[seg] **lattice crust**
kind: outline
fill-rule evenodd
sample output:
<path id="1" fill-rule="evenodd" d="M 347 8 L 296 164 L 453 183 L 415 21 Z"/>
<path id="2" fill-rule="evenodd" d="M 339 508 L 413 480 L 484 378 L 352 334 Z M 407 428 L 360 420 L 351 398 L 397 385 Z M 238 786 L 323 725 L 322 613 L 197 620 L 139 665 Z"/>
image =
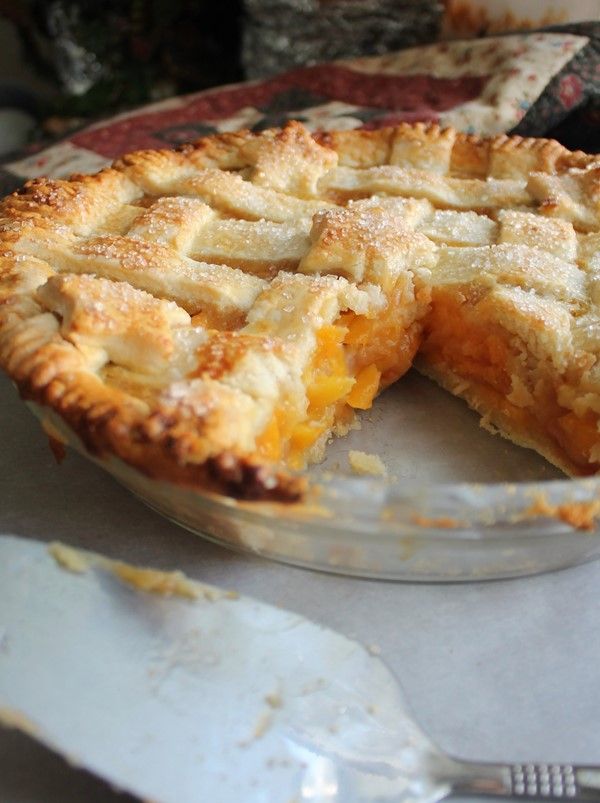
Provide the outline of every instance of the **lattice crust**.
<path id="1" fill-rule="evenodd" d="M 290 470 L 319 457 L 331 432 L 344 433 L 352 424 L 354 410 L 369 407 L 376 392 L 410 368 L 417 350 L 419 367 L 474 406 L 511 438 L 534 446 L 571 474 L 591 473 L 600 468 L 600 362 L 600 164 L 590 155 L 570 152 L 554 141 L 502 137 L 486 140 L 423 124 L 379 130 L 311 134 L 295 122 L 280 131 L 225 133 L 176 150 L 131 153 L 95 176 L 74 176 L 68 181 L 35 180 L 1 204 L 0 361 L 25 396 L 55 410 L 79 435 L 90 450 L 119 457 L 153 476 L 249 498 L 297 499 L 305 483 Z"/>

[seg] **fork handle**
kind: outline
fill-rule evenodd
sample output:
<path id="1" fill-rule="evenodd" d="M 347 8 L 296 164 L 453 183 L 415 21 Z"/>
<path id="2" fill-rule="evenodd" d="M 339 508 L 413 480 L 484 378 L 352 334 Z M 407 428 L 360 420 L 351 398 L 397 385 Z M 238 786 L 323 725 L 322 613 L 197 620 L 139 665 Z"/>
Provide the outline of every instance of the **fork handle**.
<path id="1" fill-rule="evenodd" d="M 579 800 L 600 801 L 600 766 L 577 766 L 569 764 L 489 764 L 474 762 L 468 762 L 452 759 L 453 768 L 448 777 L 449 794 L 465 796 L 474 795 L 483 797 L 557 800 Z"/>

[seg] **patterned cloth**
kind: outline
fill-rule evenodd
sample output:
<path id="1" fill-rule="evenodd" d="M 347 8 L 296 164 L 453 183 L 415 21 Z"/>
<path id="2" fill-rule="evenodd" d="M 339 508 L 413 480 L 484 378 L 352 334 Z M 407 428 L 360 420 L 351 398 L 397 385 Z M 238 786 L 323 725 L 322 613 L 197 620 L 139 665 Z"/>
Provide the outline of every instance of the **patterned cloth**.
<path id="1" fill-rule="evenodd" d="M 567 29 L 455 42 L 444 42 L 381 56 L 342 61 L 297 69 L 263 81 L 248 82 L 170 99 L 101 122 L 75 133 L 68 139 L 41 152 L 5 165 L 0 178 L 6 193 L 28 178 L 40 175 L 64 176 L 76 171 L 95 171 L 125 152 L 141 148 L 156 148 L 177 145 L 207 134 L 246 127 L 256 130 L 280 125 L 287 119 L 299 119 L 312 129 L 374 128 L 406 121 L 427 120 L 486 135 L 509 132 L 539 137 L 552 131 L 574 112 L 592 109 L 600 97 L 600 24 L 586 23 Z"/>
<path id="2" fill-rule="evenodd" d="M 524 118 L 511 132 L 525 136 L 554 136 L 571 149 L 579 148 L 589 152 L 600 152 L 600 22 L 591 22 L 559 27 L 561 32 L 587 36 L 587 45 L 577 51 L 554 76 Z"/>

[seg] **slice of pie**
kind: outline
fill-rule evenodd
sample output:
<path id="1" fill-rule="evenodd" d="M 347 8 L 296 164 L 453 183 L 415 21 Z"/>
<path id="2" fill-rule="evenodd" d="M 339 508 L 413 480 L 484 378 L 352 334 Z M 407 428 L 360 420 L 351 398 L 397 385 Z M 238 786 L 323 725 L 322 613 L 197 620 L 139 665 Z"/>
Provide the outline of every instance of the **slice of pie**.
<path id="1" fill-rule="evenodd" d="M 137 151 L 94 176 L 77 175 L 66 181 L 35 180 L 1 204 L 0 361 L 25 397 L 49 409 L 73 430 L 92 454 L 117 457 L 150 476 L 244 498 L 299 499 L 307 482 L 297 470 L 320 458 L 331 434 L 344 434 L 384 387 L 397 380 L 413 364 L 480 412 L 486 424 L 518 443 L 534 448 L 571 475 L 593 474 L 600 468 L 600 316 L 600 160 L 582 153 L 571 153 L 554 141 L 502 137 L 482 139 L 422 124 L 380 130 L 312 134 L 295 122 L 281 130 L 227 134 L 206 138 L 176 151 Z"/>

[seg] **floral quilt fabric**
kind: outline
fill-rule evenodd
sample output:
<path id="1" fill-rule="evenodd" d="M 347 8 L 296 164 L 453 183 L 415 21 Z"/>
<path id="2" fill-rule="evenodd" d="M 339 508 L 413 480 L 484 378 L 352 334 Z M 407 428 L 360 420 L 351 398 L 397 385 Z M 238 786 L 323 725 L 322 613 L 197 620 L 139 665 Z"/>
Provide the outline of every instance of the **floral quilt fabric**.
<path id="1" fill-rule="evenodd" d="M 453 42 L 443 42 L 380 56 L 307 66 L 261 81 L 232 85 L 163 101 L 108 119 L 78 132 L 43 151 L 5 165 L 0 175 L 5 193 L 29 178 L 41 175 L 64 176 L 74 172 L 95 171 L 126 151 L 178 145 L 207 134 L 247 127 L 256 130 L 280 125 L 288 119 L 299 119 L 312 129 L 376 128 L 404 121 L 433 121 L 485 136 L 508 131 L 538 137 L 559 129 L 573 112 L 594 109 L 600 97 L 600 23 L 583 23 L 566 29 Z"/>

